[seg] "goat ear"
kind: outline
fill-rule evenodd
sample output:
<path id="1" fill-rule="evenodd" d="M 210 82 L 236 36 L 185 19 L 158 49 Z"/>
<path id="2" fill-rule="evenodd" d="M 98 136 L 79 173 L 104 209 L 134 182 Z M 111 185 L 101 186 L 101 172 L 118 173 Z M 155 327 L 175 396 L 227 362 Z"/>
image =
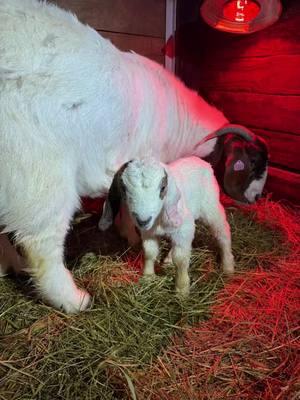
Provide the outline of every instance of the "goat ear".
<path id="1" fill-rule="evenodd" d="M 168 192 L 170 189 L 171 193 L 168 194 L 167 199 L 165 206 L 165 212 L 167 217 L 168 223 L 176 228 L 182 224 L 183 223 L 183 219 L 182 212 L 180 212 L 180 205 L 181 193 L 177 186 L 175 181 L 172 178 L 172 186 L 170 180 L 169 178 Z"/>
<path id="2" fill-rule="evenodd" d="M 112 209 L 109 201 L 107 199 L 104 204 L 103 209 L 102 215 L 100 219 L 98 224 L 98 228 L 102 231 L 104 231 L 108 229 L 112 224 L 114 219 Z"/>
<path id="3" fill-rule="evenodd" d="M 210 163 L 213 167 L 213 168 L 217 167 L 223 156 L 224 150 L 224 144 L 226 137 L 224 136 L 222 136 L 218 138 L 215 144 L 213 152 L 203 159 Z"/>
<path id="4" fill-rule="evenodd" d="M 246 201 L 244 195 L 245 189 L 249 181 L 252 169 L 250 159 L 245 148 L 241 147 L 236 151 L 227 159 L 225 164 L 224 183 L 224 188 L 227 194 L 239 201 Z"/>
<path id="5" fill-rule="evenodd" d="M 111 185 L 109 189 L 108 196 L 104 204 L 102 216 L 101 217 L 98 226 L 100 230 L 107 230 L 113 223 L 116 217 L 120 210 L 121 202 L 122 198 L 124 195 L 122 192 L 123 183 L 122 180 L 122 175 L 130 161 L 122 166 L 115 174 Z"/>

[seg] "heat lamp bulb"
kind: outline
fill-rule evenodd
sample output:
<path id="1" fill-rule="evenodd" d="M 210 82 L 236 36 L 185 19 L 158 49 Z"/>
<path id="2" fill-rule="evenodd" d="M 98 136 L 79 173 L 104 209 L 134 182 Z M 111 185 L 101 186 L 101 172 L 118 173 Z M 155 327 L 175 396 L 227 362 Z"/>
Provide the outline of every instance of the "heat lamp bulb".
<path id="1" fill-rule="evenodd" d="M 200 10 L 202 17 L 206 23 L 216 29 L 232 33 L 247 34 L 263 29 L 276 22 L 280 17 L 282 10 L 282 6 L 280 0 L 204 0 Z"/>
<path id="2" fill-rule="evenodd" d="M 260 10 L 260 6 L 256 1 L 250 0 L 232 0 L 224 4 L 223 10 L 223 15 L 226 19 L 237 22 L 242 23 L 248 22 L 254 19 L 259 14 Z"/>

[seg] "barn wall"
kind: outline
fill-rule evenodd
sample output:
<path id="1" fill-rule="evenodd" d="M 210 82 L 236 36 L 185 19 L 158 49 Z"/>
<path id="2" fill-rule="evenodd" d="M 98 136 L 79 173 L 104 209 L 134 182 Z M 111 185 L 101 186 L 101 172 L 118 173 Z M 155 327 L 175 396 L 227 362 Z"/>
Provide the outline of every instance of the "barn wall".
<path id="1" fill-rule="evenodd" d="M 109 39 L 119 48 L 125 51 L 132 50 L 164 65 L 164 56 L 162 52 L 165 41 L 165 0 L 149 0 L 145 1 L 137 0 L 50 0 L 54 3 L 75 13 L 81 21 L 88 24 L 94 28 L 105 37 Z"/>
<path id="2" fill-rule="evenodd" d="M 300 204 L 300 4 L 299 0 L 283 1 L 284 12 L 280 20 L 272 26 L 262 31 L 249 35 L 234 35 L 214 30 L 202 22 L 199 11 L 201 1 L 190 0 L 188 8 L 185 1 L 178 0 L 178 24 L 176 48 L 177 58 L 177 73 L 187 85 L 196 89 L 208 100 L 222 110 L 231 122 L 244 124 L 267 140 L 271 154 L 270 172 L 266 187 L 268 191 L 273 192 L 273 197 L 279 199 L 284 198 Z"/>

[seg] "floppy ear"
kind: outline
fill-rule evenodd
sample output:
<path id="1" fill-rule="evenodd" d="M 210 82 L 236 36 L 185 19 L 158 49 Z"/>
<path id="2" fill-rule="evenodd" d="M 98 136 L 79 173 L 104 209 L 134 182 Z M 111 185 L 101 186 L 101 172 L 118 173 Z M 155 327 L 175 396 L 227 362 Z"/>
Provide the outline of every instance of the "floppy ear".
<path id="1" fill-rule="evenodd" d="M 214 169 L 215 170 L 221 161 L 223 157 L 224 153 L 224 145 L 226 138 L 225 136 L 220 136 L 216 142 L 213 152 L 212 152 L 207 156 L 203 158 L 206 161 L 211 164 Z"/>
<path id="2" fill-rule="evenodd" d="M 103 211 L 100 219 L 98 224 L 98 228 L 102 231 L 104 231 L 108 229 L 112 224 L 114 220 L 113 215 L 112 209 L 109 201 L 107 200 L 106 200 L 103 206 Z"/>
<path id="3" fill-rule="evenodd" d="M 182 224 L 183 222 L 183 216 L 181 211 L 180 206 L 181 193 L 176 184 L 176 183 L 172 177 L 171 180 L 169 175 L 168 184 L 168 189 L 165 206 L 165 212 L 167 219 L 168 224 L 173 226 L 176 228 Z"/>
<path id="4" fill-rule="evenodd" d="M 233 151 L 227 159 L 225 163 L 224 184 L 224 189 L 229 195 L 237 200 L 244 202 L 248 202 L 244 195 L 245 190 L 248 185 L 252 171 L 252 167 L 249 156 L 247 152 L 246 148 L 241 146 Z"/>
<path id="5" fill-rule="evenodd" d="M 108 229 L 113 223 L 115 218 L 119 212 L 121 204 L 121 201 L 124 196 L 124 185 L 122 181 L 122 175 L 127 166 L 131 161 L 129 161 L 122 166 L 115 174 L 108 193 L 108 196 L 104 204 L 103 212 L 98 225 L 99 229 L 103 231 Z"/>

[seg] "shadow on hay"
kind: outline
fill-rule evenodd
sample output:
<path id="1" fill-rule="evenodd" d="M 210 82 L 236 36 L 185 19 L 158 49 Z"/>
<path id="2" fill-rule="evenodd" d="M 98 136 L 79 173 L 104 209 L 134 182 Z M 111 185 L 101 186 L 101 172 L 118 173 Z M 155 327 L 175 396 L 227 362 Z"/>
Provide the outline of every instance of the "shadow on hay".
<path id="1" fill-rule="evenodd" d="M 251 212 L 247 211 L 242 213 L 239 208 L 233 207 L 227 207 L 227 217 L 231 227 L 233 251 L 237 265 L 237 271 L 254 267 L 262 259 L 266 259 L 266 255 L 273 256 L 279 256 L 289 252 L 289 247 L 280 245 L 284 240 L 283 234 L 277 229 L 273 229 L 263 222 L 258 224 L 255 217 L 255 211 Z M 88 253 L 92 253 L 96 255 L 116 257 L 126 254 L 125 260 L 128 260 L 128 255 L 134 257 L 141 252 L 141 245 L 139 244 L 134 248 L 128 249 L 128 245 L 126 241 L 120 237 L 114 227 L 104 232 L 99 231 L 98 226 L 99 216 L 95 214 L 88 214 L 82 217 L 78 216 L 78 222 L 75 218 L 66 240 L 65 256 L 68 266 L 72 268 L 77 265 L 82 256 Z M 193 244 L 193 248 L 199 257 L 198 249 L 202 251 L 209 257 L 214 258 L 214 263 L 218 270 L 220 261 L 218 244 L 209 230 L 201 222 L 197 222 L 195 237 Z M 162 252 L 165 256 L 169 246 L 169 244 L 165 239 L 162 244 Z"/>

